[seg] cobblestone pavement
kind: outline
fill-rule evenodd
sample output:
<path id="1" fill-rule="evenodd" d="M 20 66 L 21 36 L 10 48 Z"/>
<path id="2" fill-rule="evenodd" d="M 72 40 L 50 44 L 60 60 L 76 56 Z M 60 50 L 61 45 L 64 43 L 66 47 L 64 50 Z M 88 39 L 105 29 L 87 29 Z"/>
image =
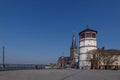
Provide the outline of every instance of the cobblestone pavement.
<path id="1" fill-rule="evenodd" d="M 120 71 L 114 70 L 80 70 L 69 69 L 65 70 L 26 70 L 10 71 L 1 71 L 0 74 L 0 80 L 120 80 Z"/>

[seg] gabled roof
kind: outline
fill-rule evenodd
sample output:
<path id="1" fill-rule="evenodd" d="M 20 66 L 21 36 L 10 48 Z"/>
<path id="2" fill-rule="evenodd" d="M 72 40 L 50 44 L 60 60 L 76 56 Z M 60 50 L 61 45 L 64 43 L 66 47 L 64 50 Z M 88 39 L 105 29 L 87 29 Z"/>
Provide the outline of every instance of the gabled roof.
<path id="1" fill-rule="evenodd" d="M 84 32 L 90 31 L 98 33 L 96 32 L 98 31 L 88 28 L 84 30 L 79 33 L 79 35 Z"/>
<path id="2" fill-rule="evenodd" d="M 102 49 L 98 49 L 97 51 L 103 54 L 114 54 L 112 55 L 119 54 L 120 56 L 120 50 L 114 49 L 108 49 L 106 50 Z"/>
<path id="3" fill-rule="evenodd" d="M 63 56 L 59 57 L 59 60 L 63 60 L 64 58 L 65 61 L 69 61 L 70 59 L 70 57 L 66 57 Z"/>

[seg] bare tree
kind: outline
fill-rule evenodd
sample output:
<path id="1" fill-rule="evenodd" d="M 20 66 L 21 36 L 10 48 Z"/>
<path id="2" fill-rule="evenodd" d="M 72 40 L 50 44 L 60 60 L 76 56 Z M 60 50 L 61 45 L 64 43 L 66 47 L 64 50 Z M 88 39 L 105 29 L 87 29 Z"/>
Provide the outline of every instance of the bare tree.
<path id="1" fill-rule="evenodd" d="M 91 63 L 91 67 L 97 69 L 101 68 L 110 69 L 110 68 L 115 61 L 116 60 L 112 57 L 116 54 L 112 53 L 108 52 L 110 51 L 99 49 L 101 50 L 92 50 L 88 52 L 87 53 L 87 57 L 88 61 L 92 62 Z"/>
<path id="2" fill-rule="evenodd" d="M 93 50 L 91 50 L 86 53 L 87 55 L 87 60 L 91 65 L 91 69 L 92 69 L 95 63 L 93 57 L 95 53 L 96 55 L 97 51 L 96 49 Z"/>

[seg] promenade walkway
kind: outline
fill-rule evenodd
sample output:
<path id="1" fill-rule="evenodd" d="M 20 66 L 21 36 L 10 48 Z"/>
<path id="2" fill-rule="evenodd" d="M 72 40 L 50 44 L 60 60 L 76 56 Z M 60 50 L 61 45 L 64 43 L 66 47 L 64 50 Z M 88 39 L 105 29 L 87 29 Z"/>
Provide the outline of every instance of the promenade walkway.
<path id="1" fill-rule="evenodd" d="M 77 69 L 79 70 L 73 70 L 70 69 L 66 70 L 21 70 L 5 71 L 1 71 L 0 74 L 0 80 L 120 80 L 120 71 L 112 70 L 105 70 L 107 71 L 103 70 L 81 70 Z"/>

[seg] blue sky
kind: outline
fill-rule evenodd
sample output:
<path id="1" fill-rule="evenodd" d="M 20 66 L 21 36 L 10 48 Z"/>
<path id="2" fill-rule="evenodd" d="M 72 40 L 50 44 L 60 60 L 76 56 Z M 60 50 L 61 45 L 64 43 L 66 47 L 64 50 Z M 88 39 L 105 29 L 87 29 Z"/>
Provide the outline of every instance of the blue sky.
<path id="1" fill-rule="evenodd" d="M 89 27 L 98 31 L 98 35 L 97 37 L 98 43 L 98 47 L 103 47 L 103 45 L 106 49 L 110 49 L 112 48 L 116 49 L 120 49 L 120 42 L 119 44 L 120 39 L 119 34 L 120 36 L 120 4 L 119 6 L 120 1 L 118 0 L 0 0 L 0 61 L 1 63 L 2 55 L 2 46 L 5 45 L 6 49 L 6 63 L 15 63 L 42 64 L 55 63 L 58 57 L 62 55 L 63 52 L 65 56 L 69 56 L 69 50 L 71 43 L 72 34 L 75 33 L 76 35 L 77 41 L 77 45 L 79 48 L 79 38 L 78 33 L 88 27 L 85 26 L 89 24 Z"/>

